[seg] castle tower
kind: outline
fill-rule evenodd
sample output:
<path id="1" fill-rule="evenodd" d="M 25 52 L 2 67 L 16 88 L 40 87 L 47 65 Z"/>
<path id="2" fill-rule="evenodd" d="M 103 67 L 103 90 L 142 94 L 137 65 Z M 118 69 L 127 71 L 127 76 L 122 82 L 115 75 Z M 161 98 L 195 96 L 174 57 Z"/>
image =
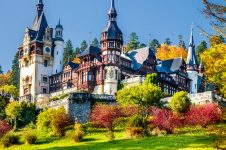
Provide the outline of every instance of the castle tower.
<path id="1" fill-rule="evenodd" d="M 188 51 L 187 62 L 186 61 L 187 69 L 188 77 L 192 80 L 190 84 L 190 89 L 191 87 L 190 92 L 191 94 L 195 94 L 198 93 L 198 88 L 199 84 L 198 86 L 199 80 L 198 82 L 199 78 L 198 67 L 199 67 L 197 59 L 195 52 L 195 47 L 193 33 L 193 28 L 192 26 L 190 40 Z"/>
<path id="2" fill-rule="evenodd" d="M 55 33 L 54 46 L 55 44 L 54 50 L 54 54 L 53 69 L 53 74 L 56 74 L 62 71 L 63 67 L 63 55 L 64 47 L 63 32 L 63 27 L 60 22 L 60 19 L 59 22 L 55 29 Z"/>
<path id="3" fill-rule="evenodd" d="M 102 58 L 104 66 L 104 92 L 105 94 L 114 95 L 117 91 L 117 86 L 120 75 L 119 62 L 120 64 L 120 56 L 122 51 L 123 41 L 122 33 L 117 24 L 117 12 L 115 8 L 115 4 L 114 0 L 111 0 L 111 6 L 108 15 L 109 18 L 108 23 L 105 29 L 103 30 L 101 38 L 101 44 Z"/>
<path id="4" fill-rule="evenodd" d="M 26 28 L 23 43 L 19 48 L 19 56 L 20 78 L 20 101 L 35 102 L 38 95 L 43 94 L 49 94 L 49 85 L 48 76 L 52 75 L 53 63 L 53 58 L 52 53 L 53 43 L 52 34 L 53 30 L 50 28 L 48 26 L 43 9 L 44 7 L 42 0 L 38 0 L 36 7 L 36 16 L 33 22 L 32 28 Z"/>

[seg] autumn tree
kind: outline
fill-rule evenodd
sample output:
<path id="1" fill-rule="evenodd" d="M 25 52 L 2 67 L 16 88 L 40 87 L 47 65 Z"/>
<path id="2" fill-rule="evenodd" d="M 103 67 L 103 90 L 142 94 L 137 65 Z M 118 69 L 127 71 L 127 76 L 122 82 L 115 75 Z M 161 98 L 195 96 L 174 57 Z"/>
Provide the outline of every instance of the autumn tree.
<path id="1" fill-rule="evenodd" d="M 225 2 L 225 0 L 220 0 L 216 2 L 211 2 L 208 0 L 202 0 L 202 1 L 204 5 L 204 7 L 203 12 L 210 21 L 210 23 L 213 27 L 213 29 L 217 31 L 219 34 L 225 36 L 226 29 L 225 27 L 226 17 L 225 19 L 226 8 L 224 4 Z"/>
<path id="2" fill-rule="evenodd" d="M 210 46 L 212 46 L 225 43 L 225 41 L 223 37 L 221 36 L 213 35 L 215 36 L 211 36 L 209 40 L 210 44 Z"/>
<path id="3" fill-rule="evenodd" d="M 225 85 L 226 77 L 226 55 L 225 51 L 226 49 L 226 45 L 224 44 L 218 44 L 211 46 L 208 50 L 204 51 L 204 52 L 201 56 L 203 60 L 205 68 L 205 75 L 210 83 L 212 83 L 216 84 L 217 88 L 216 91 L 224 97 L 226 97 L 226 83 Z"/>
<path id="4" fill-rule="evenodd" d="M 161 46 L 158 40 L 157 39 L 153 39 L 150 43 L 149 46 L 154 53 L 158 52 L 157 51 L 157 47 L 158 48 Z"/>
<path id="5" fill-rule="evenodd" d="M 13 85 L 5 85 L 1 87 L 0 90 L 0 91 L 4 90 L 4 94 L 5 93 L 9 94 L 15 98 L 17 98 L 19 95 L 19 89 Z"/>
<path id="6" fill-rule="evenodd" d="M 11 84 L 17 88 L 19 88 L 20 78 L 20 74 L 19 63 L 18 56 L 18 52 L 17 52 L 14 57 L 13 61 L 12 62 L 12 71 Z"/>
<path id="7" fill-rule="evenodd" d="M 5 74 L 0 74 L 0 87 L 2 87 L 6 85 L 10 85 L 11 83 L 12 73 L 13 72 L 9 71 Z"/>
<path id="8" fill-rule="evenodd" d="M 140 43 L 139 40 L 139 38 L 135 32 L 132 32 L 129 36 L 129 40 L 127 46 L 127 50 L 130 51 L 128 50 L 133 50 L 138 48 Z"/>
<path id="9" fill-rule="evenodd" d="M 157 53 L 156 55 L 158 59 L 162 60 L 166 60 L 180 57 L 182 56 L 184 59 L 185 61 L 187 57 L 187 52 L 183 47 L 179 47 L 163 44 L 160 46 L 161 47 L 157 49 Z"/>
<path id="10" fill-rule="evenodd" d="M 71 40 L 69 39 L 68 41 L 67 39 L 66 46 L 64 49 L 63 58 L 63 63 L 65 66 L 68 62 L 73 60 L 73 48 Z"/>

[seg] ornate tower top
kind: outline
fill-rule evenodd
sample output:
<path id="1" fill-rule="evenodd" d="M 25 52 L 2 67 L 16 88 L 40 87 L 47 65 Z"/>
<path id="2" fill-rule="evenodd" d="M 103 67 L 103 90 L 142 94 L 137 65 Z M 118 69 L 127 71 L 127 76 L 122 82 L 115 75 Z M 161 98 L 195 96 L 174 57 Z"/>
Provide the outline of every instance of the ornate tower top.
<path id="1" fill-rule="evenodd" d="M 191 30 L 190 41 L 188 50 L 187 63 L 186 61 L 187 67 L 187 69 L 191 71 L 193 71 L 197 69 L 198 63 L 197 58 L 195 52 L 195 47 L 193 33 L 193 24 Z"/>
<path id="2" fill-rule="evenodd" d="M 44 5 L 42 1 L 43 0 L 38 0 L 38 2 L 36 6 L 37 7 L 37 11 L 39 18 L 40 16 L 43 11 Z"/>
<path id="3" fill-rule="evenodd" d="M 56 31 L 55 36 L 55 40 L 59 41 L 63 41 L 63 27 L 60 22 L 60 19 L 58 23 L 56 26 L 55 31 Z"/>
<path id="4" fill-rule="evenodd" d="M 117 16 L 117 12 L 115 8 L 115 5 L 114 0 L 111 0 L 111 5 L 110 9 L 108 13 L 109 19 L 111 21 L 115 21 Z"/>

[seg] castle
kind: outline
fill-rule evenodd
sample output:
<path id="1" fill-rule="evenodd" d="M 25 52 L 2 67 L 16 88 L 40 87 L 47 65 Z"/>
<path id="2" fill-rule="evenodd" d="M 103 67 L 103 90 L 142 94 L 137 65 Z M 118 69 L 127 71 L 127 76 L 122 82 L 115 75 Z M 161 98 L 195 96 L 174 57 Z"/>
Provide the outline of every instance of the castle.
<path id="1" fill-rule="evenodd" d="M 63 53 L 64 49 L 63 28 L 60 22 L 60 20 L 55 29 L 49 27 L 43 10 L 44 6 L 42 0 L 38 0 L 37 6 L 37 13 L 31 28 L 26 28 L 23 42 L 19 49 L 20 85 L 20 101 L 35 102 L 39 99 L 48 98 L 60 93 L 82 91 L 87 91 L 87 92 L 99 95 L 115 95 L 120 84 L 126 83 L 126 85 L 131 85 L 144 82 L 146 74 L 157 73 L 158 77 L 158 85 L 167 94 L 172 95 L 176 92 L 181 91 L 186 91 L 192 94 L 198 93 L 202 80 L 204 68 L 203 65 L 198 63 L 195 53 L 195 48 L 193 32 L 191 32 L 190 42 L 188 50 L 188 55 L 187 62 L 184 61 L 182 57 L 164 61 L 158 60 L 152 50 L 148 47 L 143 48 L 126 52 L 123 51 L 123 34 L 117 24 L 117 12 L 115 6 L 114 0 L 111 0 L 111 6 L 108 15 L 109 19 L 107 25 L 101 33 L 101 37 L 100 48 L 91 45 L 78 56 L 80 60 L 80 65 L 69 61 L 67 65 L 63 66 Z"/>

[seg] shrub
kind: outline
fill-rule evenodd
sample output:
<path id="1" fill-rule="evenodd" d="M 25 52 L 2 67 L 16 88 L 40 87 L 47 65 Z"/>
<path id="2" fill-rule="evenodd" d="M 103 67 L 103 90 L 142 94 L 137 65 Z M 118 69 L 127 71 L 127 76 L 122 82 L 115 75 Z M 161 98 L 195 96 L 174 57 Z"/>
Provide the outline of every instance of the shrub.
<path id="1" fill-rule="evenodd" d="M 187 93 L 182 91 L 183 92 L 178 92 L 174 94 L 170 102 L 169 101 L 169 105 L 172 111 L 176 113 L 184 113 L 188 111 L 190 107 L 191 103 L 190 99 L 188 98 Z"/>
<path id="2" fill-rule="evenodd" d="M 141 127 L 129 127 L 127 128 L 126 129 L 126 134 L 128 138 L 131 138 L 136 137 L 134 138 L 138 137 L 142 137 L 146 135 L 145 131 L 146 130 Z"/>
<path id="3" fill-rule="evenodd" d="M 59 96 L 59 99 L 63 99 L 69 96 L 69 94 L 63 94 Z"/>
<path id="4" fill-rule="evenodd" d="M 17 144 L 19 144 L 19 136 L 17 136 L 13 134 L 5 134 L 7 135 L 3 136 L 1 140 L 3 147 L 7 147 Z"/>
<path id="5" fill-rule="evenodd" d="M 201 125 L 202 127 L 206 127 L 208 125 L 214 124 L 220 121 L 222 116 L 222 113 L 219 107 L 215 104 L 209 103 L 211 104 L 206 104 L 202 105 L 192 106 L 190 110 L 185 114 L 185 123 L 189 125 Z"/>
<path id="6" fill-rule="evenodd" d="M 47 110 L 46 110 L 40 113 L 38 116 L 36 126 L 37 124 L 37 129 L 43 131 L 47 131 L 51 129 L 51 116 L 54 111 L 53 109 L 49 109 Z"/>
<path id="7" fill-rule="evenodd" d="M 28 133 L 24 134 L 24 139 L 26 144 L 35 144 L 37 140 L 37 136 L 34 134 L 27 132 Z"/>
<path id="8" fill-rule="evenodd" d="M 99 104 L 97 105 L 93 108 L 91 116 L 91 120 L 97 125 L 101 127 L 103 127 L 111 131 L 113 131 L 114 126 L 114 122 L 116 119 L 121 117 L 122 115 L 121 109 L 117 106 L 113 105 L 109 105 Z"/>
<path id="9" fill-rule="evenodd" d="M 105 134 L 109 141 L 113 141 L 115 138 L 114 132 L 113 131 L 109 131 Z"/>
<path id="10" fill-rule="evenodd" d="M 63 108 L 65 107 L 62 107 L 54 111 L 53 112 L 51 115 L 51 127 L 55 134 L 59 135 L 60 136 L 64 136 L 65 134 L 65 128 L 70 124 L 69 119 L 69 115 L 67 114 L 65 109 Z"/>
<path id="11" fill-rule="evenodd" d="M 161 109 L 163 110 L 159 110 L 155 115 L 154 113 L 154 118 L 152 122 L 151 122 L 155 127 L 161 129 L 159 130 L 164 130 L 168 132 L 166 133 L 173 133 L 174 128 L 179 127 L 182 123 L 181 124 L 181 119 L 177 116 L 172 113 L 172 111 L 165 109 Z"/>
<path id="12" fill-rule="evenodd" d="M 133 105 L 129 105 L 122 108 L 122 113 L 124 117 L 130 117 L 136 115 L 137 115 L 141 112 L 141 108 L 139 106 Z"/>
<path id="13" fill-rule="evenodd" d="M 5 135 L 5 134 L 11 130 L 11 127 L 6 121 L 0 120 L 0 138 Z"/>
<path id="14" fill-rule="evenodd" d="M 151 131 L 151 135 L 156 136 L 163 136 L 167 134 L 168 133 L 164 130 L 160 130 L 159 128 L 155 128 Z"/>
<path id="15" fill-rule="evenodd" d="M 59 97 L 55 96 L 53 98 L 52 96 L 49 100 L 51 103 L 51 101 L 55 101 L 59 100 Z"/>
<path id="16" fill-rule="evenodd" d="M 85 134 L 84 134 L 82 125 L 81 124 L 77 124 L 77 122 L 74 126 L 75 131 L 72 133 L 72 139 L 76 142 L 81 142 L 82 141 Z"/>

